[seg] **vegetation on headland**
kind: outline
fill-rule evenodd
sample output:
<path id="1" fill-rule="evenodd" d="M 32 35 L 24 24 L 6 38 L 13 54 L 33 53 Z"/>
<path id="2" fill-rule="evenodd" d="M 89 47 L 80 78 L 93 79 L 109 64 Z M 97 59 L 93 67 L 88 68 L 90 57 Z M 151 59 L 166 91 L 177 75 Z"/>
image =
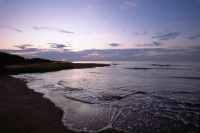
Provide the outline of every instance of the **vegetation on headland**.
<path id="1" fill-rule="evenodd" d="M 0 70 L 0 74 L 12 74 L 29 73 L 44 72 L 57 71 L 65 69 L 73 69 L 90 68 L 99 67 L 110 66 L 109 64 L 105 64 L 87 63 L 79 63 L 63 62 L 53 61 L 45 59 L 36 58 L 30 59 L 26 59 L 23 57 L 16 55 L 11 55 L 7 53 L 4 53 L 0 52 L 0 63 L 1 61 Z"/>
<path id="2" fill-rule="evenodd" d="M 23 57 L 16 55 L 12 55 L 7 53 L 1 52 L 0 53 L 0 64 L 3 65 L 9 65 L 22 63 L 23 64 L 32 64 L 38 62 L 36 63 L 43 62 L 53 62 L 53 61 L 46 59 L 37 58 L 27 59 Z"/>

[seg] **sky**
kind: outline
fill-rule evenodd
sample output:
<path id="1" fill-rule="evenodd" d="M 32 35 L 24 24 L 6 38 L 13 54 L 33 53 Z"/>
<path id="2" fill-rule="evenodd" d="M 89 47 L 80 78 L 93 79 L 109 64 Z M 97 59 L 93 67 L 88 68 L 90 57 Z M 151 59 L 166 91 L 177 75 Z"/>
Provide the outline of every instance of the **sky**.
<path id="1" fill-rule="evenodd" d="M 0 0 L 0 51 L 19 55 L 28 58 L 44 58 L 54 60 L 83 61 L 112 61 L 159 60 L 163 61 L 174 60 L 200 60 L 200 0 Z"/>

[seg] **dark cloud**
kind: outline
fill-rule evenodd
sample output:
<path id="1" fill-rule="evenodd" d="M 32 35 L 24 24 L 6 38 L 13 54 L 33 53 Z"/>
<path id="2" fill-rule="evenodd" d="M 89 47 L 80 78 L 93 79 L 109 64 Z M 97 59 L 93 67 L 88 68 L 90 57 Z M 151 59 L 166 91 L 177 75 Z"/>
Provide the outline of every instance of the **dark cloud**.
<path id="1" fill-rule="evenodd" d="M 153 42 L 154 47 L 155 46 L 159 46 L 164 45 L 163 43 L 159 42 Z"/>
<path id="2" fill-rule="evenodd" d="M 72 32 L 64 30 L 54 29 L 62 33 L 66 33 L 73 34 L 75 32 Z"/>
<path id="3" fill-rule="evenodd" d="M 196 39 L 196 38 L 200 37 L 200 34 L 197 34 L 197 35 L 189 37 L 190 40 Z"/>
<path id="4" fill-rule="evenodd" d="M 168 48 L 175 49 L 187 49 L 195 51 L 193 50 L 198 51 L 200 50 L 200 45 L 195 45 L 197 46 L 172 46 Z"/>
<path id="5" fill-rule="evenodd" d="M 29 47 L 34 46 L 30 44 L 23 44 L 21 45 L 17 45 L 13 46 L 23 50 L 27 49 Z"/>
<path id="6" fill-rule="evenodd" d="M 137 32 L 133 31 L 131 32 L 135 35 L 146 35 L 148 33 L 146 31 L 139 33 L 141 32 Z"/>
<path id="7" fill-rule="evenodd" d="M 158 40 L 164 41 L 176 38 L 178 36 L 181 34 L 181 33 L 177 31 L 175 32 L 171 32 L 166 34 L 162 34 L 155 36 L 151 37 L 153 38 L 160 39 Z"/>
<path id="8" fill-rule="evenodd" d="M 200 46 L 189 46 L 189 48 L 197 50 L 200 50 Z"/>
<path id="9" fill-rule="evenodd" d="M 33 29 L 38 30 L 51 30 L 61 32 L 61 33 L 74 34 L 74 32 L 69 31 L 61 29 L 53 28 L 44 26 L 42 27 L 33 27 Z"/>
<path id="10" fill-rule="evenodd" d="M 137 46 L 142 47 L 156 46 L 160 46 L 165 45 L 161 42 L 152 42 L 154 43 L 144 44 L 136 44 Z"/>
<path id="11" fill-rule="evenodd" d="M 51 49 L 52 48 L 64 49 L 62 48 L 69 47 L 63 44 L 51 43 L 47 43 L 50 44 Z"/>
<path id="12" fill-rule="evenodd" d="M 22 33 L 23 31 L 9 26 L 4 25 L 0 25 L 0 28 L 4 28 L 16 31 Z"/>
<path id="13" fill-rule="evenodd" d="M 199 60 L 200 54 L 200 46 L 190 46 L 192 47 L 180 48 L 144 48 L 124 49 L 94 49 L 79 51 L 78 52 L 72 51 L 68 49 L 62 49 L 62 53 L 59 49 L 48 49 L 28 48 L 24 48 L 20 50 L 0 50 L 0 51 L 5 52 L 16 54 L 23 56 L 26 58 L 30 58 L 35 57 L 44 58 L 54 60 L 60 60 L 64 58 L 68 60 L 69 61 L 117 61 L 139 60 L 137 61 L 144 60 Z"/>
<path id="14" fill-rule="evenodd" d="M 115 47 L 120 47 L 118 46 L 122 45 L 124 44 L 112 43 L 107 45 L 110 45 L 108 46 Z"/>

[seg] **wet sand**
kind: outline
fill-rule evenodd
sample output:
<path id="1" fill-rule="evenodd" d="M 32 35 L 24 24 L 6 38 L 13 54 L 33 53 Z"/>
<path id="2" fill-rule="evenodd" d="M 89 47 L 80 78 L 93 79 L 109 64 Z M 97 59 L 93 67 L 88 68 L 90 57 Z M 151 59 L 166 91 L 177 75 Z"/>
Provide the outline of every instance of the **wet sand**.
<path id="1" fill-rule="evenodd" d="M 11 77 L 12 76 L 0 76 L 0 133 L 10 133 L 8 132 L 15 133 L 28 133 L 26 132 L 33 133 L 63 133 L 70 132 L 68 133 L 74 132 L 69 130 L 65 127 L 61 121 L 62 115 L 63 115 L 63 111 L 55 106 L 55 104 L 46 99 L 42 97 L 42 94 L 35 92 L 32 90 L 27 88 L 25 81 Z"/>
<path id="2" fill-rule="evenodd" d="M 65 127 L 61 121 L 63 113 L 63 111 L 57 107 L 56 107 L 54 103 L 53 103 L 47 99 L 43 98 L 43 94 L 34 91 L 30 89 L 26 86 L 26 82 L 20 79 L 14 78 L 10 76 L 4 76 L 0 75 L 0 133 L 75 133 L 77 132 L 73 131 L 70 130 Z M 120 132 L 113 129 L 109 129 L 105 131 L 101 131 L 100 133 L 116 133 Z"/>

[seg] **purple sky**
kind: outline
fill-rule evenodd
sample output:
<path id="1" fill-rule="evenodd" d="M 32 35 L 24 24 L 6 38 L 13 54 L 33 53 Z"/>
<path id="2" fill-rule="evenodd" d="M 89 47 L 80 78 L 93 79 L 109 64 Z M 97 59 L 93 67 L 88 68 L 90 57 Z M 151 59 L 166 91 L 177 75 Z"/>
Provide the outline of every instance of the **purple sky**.
<path id="1" fill-rule="evenodd" d="M 33 58 L 37 57 L 55 60 L 60 60 L 64 59 L 72 61 L 94 60 L 200 60 L 200 0 L 0 0 L 0 51 L 23 56 L 27 58 Z"/>

